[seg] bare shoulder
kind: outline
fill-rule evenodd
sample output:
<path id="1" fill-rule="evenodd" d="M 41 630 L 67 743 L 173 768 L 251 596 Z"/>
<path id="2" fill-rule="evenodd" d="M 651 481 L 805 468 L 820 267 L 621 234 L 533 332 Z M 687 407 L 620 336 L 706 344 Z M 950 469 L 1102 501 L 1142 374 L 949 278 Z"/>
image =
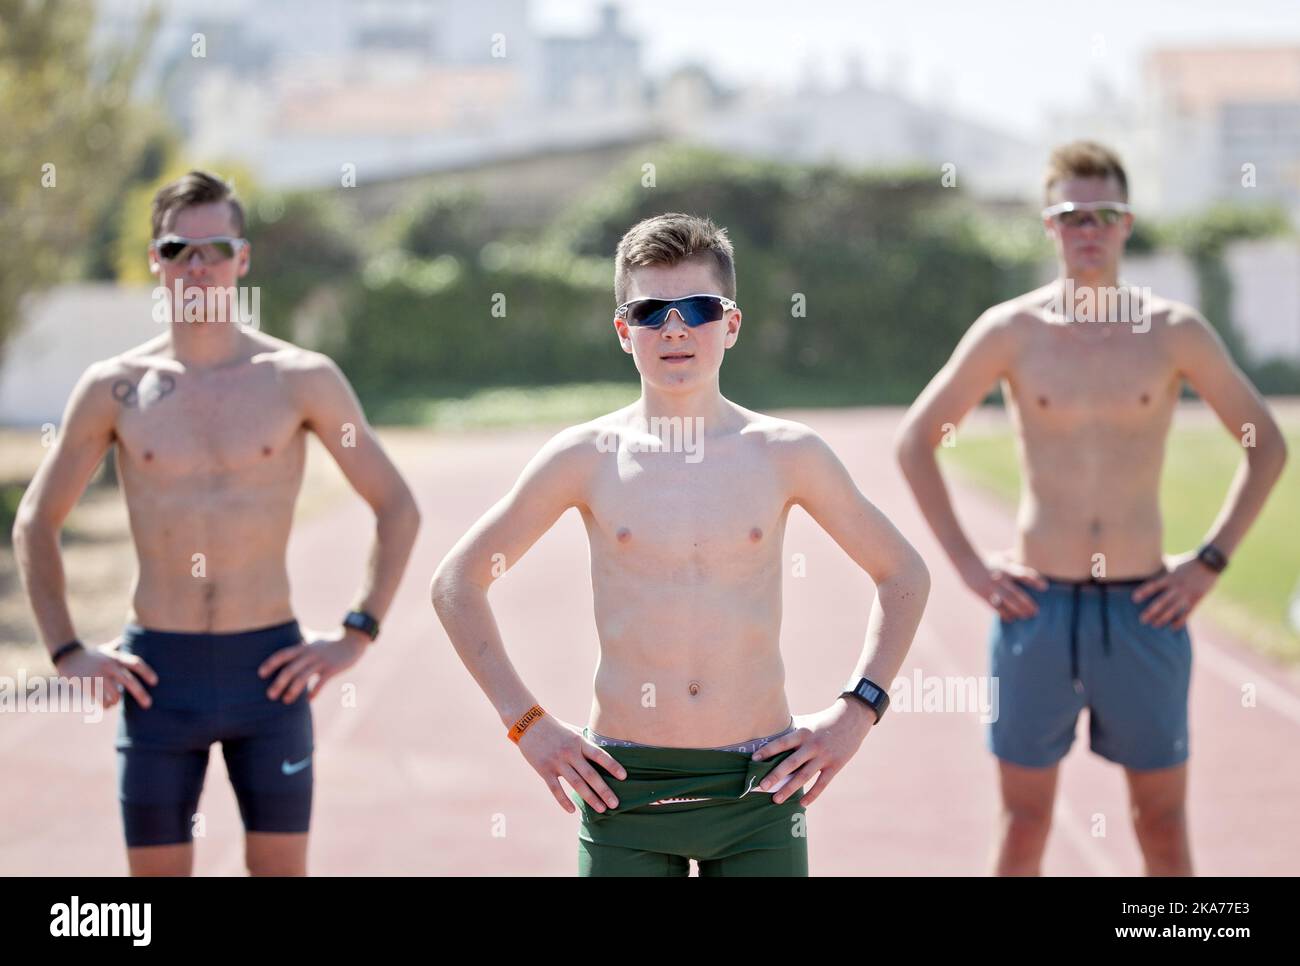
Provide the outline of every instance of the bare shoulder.
<path id="1" fill-rule="evenodd" d="M 985 311 L 973 324 L 970 331 L 989 338 L 1015 339 L 1024 337 L 1044 324 L 1044 311 L 1054 298 L 1053 286 L 1049 284 L 996 304 Z"/>
<path id="2" fill-rule="evenodd" d="M 296 345 L 285 340 L 256 331 L 248 331 L 245 336 L 250 344 L 251 362 L 270 365 L 287 378 L 309 381 L 341 376 L 341 370 L 333 359 L 323 353 Z"/>
<path id="3" fill-rule="evenodd" d="M 800 421 L 744 410 L 751 420 L 741 430 L 742 436 L 752 440 L 763 448 L 775 467 L 787 472 L 796 472 L 806 467 L 824 468 L 838 461 L 829 445 L 821 435 L 806 424 Z"/>
<path id="4" fill-rule="evenodd" d="M 151 370 L 173 368 L 176 364 L 167 351 L 170 341 L 168 336 L 164 334 L 107 358 L 92 363 L 84 372 L 78 385 L 78 391 L 84 394 L 91 394 L 94 398 L 108 400 L 128 395 L 144 376 Z"/>
<path id="5" fill-rule="evenodd" d="M 1150 299 L 1150 318 L 1153 329 L 1167 332 L 1172 339 L 1196 339 L 1216 336 L 1213 328 L 1201 313 L 1193 307 L 1178 301 L 1153 295 Z"/>

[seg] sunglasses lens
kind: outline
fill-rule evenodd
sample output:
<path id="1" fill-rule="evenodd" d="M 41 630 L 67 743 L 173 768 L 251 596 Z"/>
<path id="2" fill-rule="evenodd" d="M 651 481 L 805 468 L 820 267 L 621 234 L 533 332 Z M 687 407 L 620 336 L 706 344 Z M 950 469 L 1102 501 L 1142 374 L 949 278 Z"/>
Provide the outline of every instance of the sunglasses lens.
<path id="1" fill-rule="evenodd" d="M 683 314 L 683 318 L 688 326 L 693 327 L 720 320 L 725 313 L 720 299 L 712 296 L 701 296 L 684 300 L 678 303 L 678 308 Z"/>
<path id="2" fill-rule="evenodd" d="M 1112 208 L 1102 208 L 1091 211 L 1072 210 L 1059 213 L 1055 216 L 1059 224 L 1069 227 L 1077 227 L 1089 224 L 1095 224 L 1103 226 L 1113 225 L 1121 221 L 1123 214 L 1120 210 Z"/>
<path id="3" fill-rule="evenodd" d="M 655 299 L 645 299 L 636 302 L 629 306 L 627 320 L 630 325 L 654 327 L 660 325 L 666 317 L 666 307 L 669 303 L 663 300 Z"/>
<path id="4" fill-rule="evenodd" d="M 232 240 L 216 240 L 196 245 L 187 240 L 174 240 L 160 243 L 156 248 L 161 258 L 168 261 L 189 260 L 195 250 L 199 253 L 201 261 L 206 264 L 212 264 L 227 260 L 233 257 L 236 251 L 236 243 Z"/>
<path id="5" fill-rule="evenodd" d="M 689 328 L 720 320 L 725 314 L 721 299 L 715 296 L 698 296 L 679 300 L 645 299 L 632 304 L 628 310 L 627 320 L 630 325 L 657 327 L 666 322 L 669 312 L 675 308 Z"/>

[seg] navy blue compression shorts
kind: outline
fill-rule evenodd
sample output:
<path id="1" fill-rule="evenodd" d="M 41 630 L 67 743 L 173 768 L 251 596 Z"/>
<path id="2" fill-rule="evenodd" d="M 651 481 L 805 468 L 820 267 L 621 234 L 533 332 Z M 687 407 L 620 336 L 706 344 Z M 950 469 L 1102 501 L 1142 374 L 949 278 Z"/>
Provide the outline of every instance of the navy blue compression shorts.
<path id="1" fill-rule="evenodd" d="M 219 741 L 246 831 L 304 834 L 309 826 L 313 787 L 312 756 L 314 747 L 311 711 L 306 689 L 291 705 L 265 696 L 275 677 L 258 678 L 257 667 L 274 652 L 303 641 L 296 620 L 246 632 L 216 634 L 152 631 L 133 623 L 126 626 L 122 651 L 141 657 L 158 675 L 158 684 L 149 688 L 153 704 L 146 709 L 124 691 L 116 741 L 119 795 L 128 847 L 190 842 L 211 744 Z"/>

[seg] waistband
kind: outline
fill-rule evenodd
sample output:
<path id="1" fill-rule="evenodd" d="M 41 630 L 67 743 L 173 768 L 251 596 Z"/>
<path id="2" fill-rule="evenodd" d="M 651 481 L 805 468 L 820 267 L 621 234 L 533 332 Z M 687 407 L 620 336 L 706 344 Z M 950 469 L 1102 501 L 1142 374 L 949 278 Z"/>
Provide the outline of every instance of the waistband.
<path id="1" fill-rule="evenodd" d="M 210 632 L 186 632 L 162 630 L 147 628 L 135 622 L 128 622 L 124 629 L 124 637 L 133 641 L 145 641 L 177 645 L 228 644 L 246 643 L 250 645 L 263 642 L 278 641 L 301 632 L 296 618 L 282 623 L 241 631 L 216 633 Z"/>
<path id="2" fill-rule="evenodd" d="M 1167 572 L 1163 567 L 1146 577 L 1115 579 L 1090 577 L 1085 579 L 1071 579 L 1054 577 L 1046 574 L 1040 574 L 1049 584 L 1049 589 L 1061 589 L 1072 590 L 1076 588 L 1083 590 L 1099 590 L 1134 588 Z"/>
<path id="3" fill-rule="evenodd" d="M 298 621 L 292 620 L 283 623 L 244 631 L 219 633 L 164 631 L 150 629 L 133 622 L 127 624 L 123 634 L 122 650 L 142 657 L 161 673 L 164 668 L 170 673 L 196 674 L 209 672 L 224 668 L 233 671 L 255 667 L 277 650 L 298 643 L 302 638 Z"/>
<path id="4" fill-rule="evenodd" d="M 624 748 L 660 749 L 672 751 L 703 751 L 750 754 L 774 740 L 795 730 L 792 716 L 790 723 L 784 730 L 768 736 L 752 739 L 723 746 L 703 748 L 676 748 L 668 746 L 657 746 L 604 736 L 588 728 L 584 728 L 584 733 L 597 744 L 606 747 L 610 746 Z"/>

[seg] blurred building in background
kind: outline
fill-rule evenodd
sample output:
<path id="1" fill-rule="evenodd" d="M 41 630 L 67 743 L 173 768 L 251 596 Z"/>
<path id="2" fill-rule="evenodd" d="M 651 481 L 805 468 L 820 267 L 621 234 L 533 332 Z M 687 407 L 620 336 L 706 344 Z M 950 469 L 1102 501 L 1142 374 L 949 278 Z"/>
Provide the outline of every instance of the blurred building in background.
<path id="1" fill-rule="evenodd" d="M 1294 214 L 1300 212 L 1300 46 L 1251 46 L 1154 49 L 1146 57 L 1139 96 L 1119 99 L 1106 85 L 1097 84 L 1087 107 L 1059 112 L 1048 124 L 1051 141 L 1086 136 L 1112 143 L 1125 156 L 1137 203 L 1165 215 L 1189 213 L 1217 202 L 1283 204 Z"/>
<path id="2" fill-rule="evenodd" d="M 641 41 L 613 3 L 603 3 L 587 31 L 561 36 L 540 35 L 530 21 L 528 0 L 288 0 L 262 5 L 236 0 L 216 7 L 201 0 L 177 0 L 168 7 L 144 81 L 158 90 L 193 155 L 242 161 L 273 187 L 313 187 L 339 183 L 344 163 L 353 165 L 358 180 L 380 181 L 524 157 L 667 137 L 790 162 L 836 162 L 855 167 L 955 167 L 958 184 L 984 195 L 1023 197 L 1039 166 L 1037 146 L 903 95 L 896 86 L 871 86 L 856 55 L 850 55 L 843 84 L 833 89 L 818 82 L 821 64 L 809 64 L 805 83 L 795 91 L 725 90 L 702 65 L 679 67 L 652 79 L 642 65 Z M 103 34 L 127 36 L 145 9 L 145 0 L 104 0 Z"/>

